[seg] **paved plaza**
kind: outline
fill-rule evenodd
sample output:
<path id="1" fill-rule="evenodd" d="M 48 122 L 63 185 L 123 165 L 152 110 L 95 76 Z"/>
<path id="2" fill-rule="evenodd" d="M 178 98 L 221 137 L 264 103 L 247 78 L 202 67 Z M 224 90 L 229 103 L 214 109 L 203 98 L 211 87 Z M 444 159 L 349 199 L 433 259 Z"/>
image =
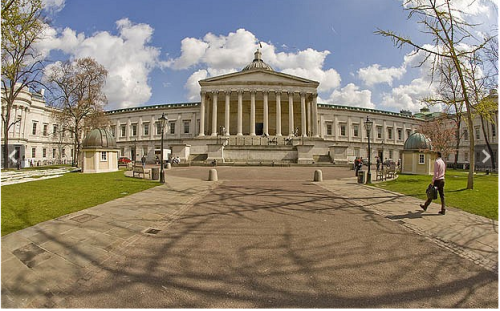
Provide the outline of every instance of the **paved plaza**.
<path id="1" fill-rule="evenodd" d="M 333 167 L 217 167 L 219 181 L 208 181 L 210 167 L 177 167 L 167 171 L 166 184 L 31 227 L 2 237 L 2 307 L 9 308 L 347 308 L 498 308 L 498 222 L 448 207 L 446 216 L 438 215 L 439 205 L 433 203 L 425 214 L 419 207 L 420 200 L 384 190 L 357 184 L 352 170 Z M 312 182 L 315 169 L 322 169 L 324 182 Z"/>

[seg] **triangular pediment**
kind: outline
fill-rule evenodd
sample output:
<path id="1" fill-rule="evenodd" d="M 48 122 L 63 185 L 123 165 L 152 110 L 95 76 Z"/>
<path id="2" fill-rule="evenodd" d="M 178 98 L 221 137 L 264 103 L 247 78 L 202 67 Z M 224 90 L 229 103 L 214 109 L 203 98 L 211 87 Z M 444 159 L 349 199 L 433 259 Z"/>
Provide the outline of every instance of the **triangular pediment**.
<path id="1" fill-rule="evenodd" d="M 265 70 L 254 70 L 250 71 L 245 71 L 222 75 L 198 81 L 201 86 L 218 85 L 230 84 L 235 85 L 242 84 L 242 85 L 246 84 L 279 85 L 299 85 L 312 87 L 316 87 L 320 84 L 315 81 L 291 75 L 273 71 Z"/>

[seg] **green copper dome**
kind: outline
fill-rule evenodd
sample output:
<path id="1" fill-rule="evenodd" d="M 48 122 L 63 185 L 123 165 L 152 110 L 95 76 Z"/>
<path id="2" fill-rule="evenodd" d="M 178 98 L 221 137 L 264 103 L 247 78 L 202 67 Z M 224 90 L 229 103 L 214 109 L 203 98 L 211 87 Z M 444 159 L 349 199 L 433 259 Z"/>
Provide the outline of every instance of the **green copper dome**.
<path id="1" fill-rule="evenodd" d="M 421 133 L 414 133 L 409 136 L 404 145 L 404 150 L 432 150 L 432 145 L 431 140 Z"/>
<path id="2" fill-rule="evenodd" d="M 111 134 L 111 133 L 104 129 L 93 129 L 85 138 L 82 143 L 82 148 L 117 148 L 116 140 Z"/>

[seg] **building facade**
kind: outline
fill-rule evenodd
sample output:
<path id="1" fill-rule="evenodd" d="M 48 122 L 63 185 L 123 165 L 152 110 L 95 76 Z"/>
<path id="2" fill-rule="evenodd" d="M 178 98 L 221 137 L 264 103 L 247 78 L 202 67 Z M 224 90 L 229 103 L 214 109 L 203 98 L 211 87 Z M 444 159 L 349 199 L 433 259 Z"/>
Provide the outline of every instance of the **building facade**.
<path id="1" fill-rule="evenodd" d="M 10 167 L 16 167 L 19 162 L 22 167 L 72 163 L 73 150 L 71 134 L 59 125 L 53 116 L 54 109 L 47 106 L 44 97 L 44 92 L 39 93 L 31 92 L 27 89 L 23 89 L 12 105 L 9 133 L 9 157 Z M 2 95 L 2 115 L 5 115 L 6 104 Z M 2 133 L 2 168 L 4 163 L 3 154 L 3 148 L 5 148 L 3 132 Z M 2 117 L 2 132 L 4 122 Z"/>
<path id="2" fill-rule="evenodd" d="M 161 132 L 159 118 L 164 112 L 168 119 L 164 137 L 164 148 L 169 150 L 171 156 L 192 164 L 202 164 L 214 161 L 221 163 L 289 163 L 306 164 L 319 163 L 346 164 L 358 157 L 368 158 L 368 138 L 364 123 L 368 116 L 373 123 L 371 130 L 371 158 L 373 162 L 375 157 L 396 161 L 402 158 L 404 143 L 427 119 L 424 112 L 414 115 L 407 112 L 398 113 L 371 109 L 317 103 L 319 82 L 275 71 L 261 59 L 261 52 L 257 50 L 251 63 L 240 71 L 199 81 L 201 89 L 199 102 L 194 102 L 135 107 L 105 112 L 110 122 L 108 130 L 115 139 L 119 155 L 138 160 L 144 155 L 151 164 L 160 158 Z M 21 120 L 12 129 L 10 144 L 24 146 L 25 167 L 33 162 L 38 165 L 71 161 L 70 137 L 51 119 L 51 109 L 45 106 L 42 94 L 23 92 L 13 109 L 15 118 Z M 459 163 L 465 163 L 468 158 L 466 134 L 459 153 Z M 496 144 L 497 123 L 489 125 L 490 142 Z M 481 144 L 482 131 L 471 133 L 480 137 L 476 144 Z"/>

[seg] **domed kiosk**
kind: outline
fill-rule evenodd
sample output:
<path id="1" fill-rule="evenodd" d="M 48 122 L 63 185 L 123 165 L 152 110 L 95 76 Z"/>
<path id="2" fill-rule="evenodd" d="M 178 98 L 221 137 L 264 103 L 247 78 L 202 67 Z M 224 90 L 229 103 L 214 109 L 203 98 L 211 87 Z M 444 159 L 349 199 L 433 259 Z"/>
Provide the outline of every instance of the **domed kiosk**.
<path id="1" fill-rule="evenodd" d="M 118 150 L 116 141 L 112 135 L 106 129 L 93 129 L 85 138 L 82 143 L 82 150 L 83 158 L 82 173 L 96 173 L 118 171 Z"/>
<path id="2" fill-rule="evenodd" d="M 432 151 L 432 144 L 430 139 L 421 133 L 412 133 L 405 142 L 403 151 L 402 166 L 402 173 L 410 174 L 414 174 L 429 175 L 433 173 L 433 168 L 434 154 Z"/>

